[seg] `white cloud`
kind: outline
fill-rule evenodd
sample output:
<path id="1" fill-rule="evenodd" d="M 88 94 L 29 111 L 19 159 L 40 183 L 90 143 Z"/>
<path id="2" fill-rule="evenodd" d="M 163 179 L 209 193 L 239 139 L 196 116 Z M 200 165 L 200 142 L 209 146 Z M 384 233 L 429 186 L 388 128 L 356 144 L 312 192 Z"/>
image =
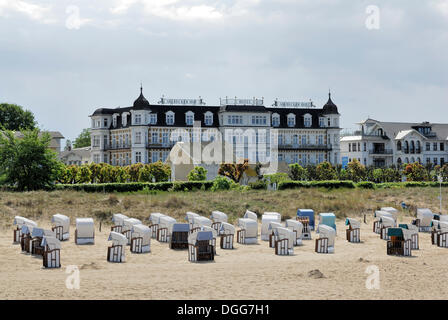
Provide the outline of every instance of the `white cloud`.
<path id="1" fill-rule="evenodd" d="M 436 9 L 438 12 L 447 17 L 448 17 L 448 0 L 436 0 L 438 1 L 433 1 L 431 4 L 432 7 Z"/>
<path id="2" fill-rule="evenodd" d="M 21 0 L 0 0 L 0 16 L 8 16 L 8 12 L 15 12 L 19 13 L 24 14 L 33 20 L 39 21 L 45 23 L 51 23 L 55 21 L 49 18 L 47 14 L 50 12 L 51 6 L 43 6 L 31 3 Z"/>

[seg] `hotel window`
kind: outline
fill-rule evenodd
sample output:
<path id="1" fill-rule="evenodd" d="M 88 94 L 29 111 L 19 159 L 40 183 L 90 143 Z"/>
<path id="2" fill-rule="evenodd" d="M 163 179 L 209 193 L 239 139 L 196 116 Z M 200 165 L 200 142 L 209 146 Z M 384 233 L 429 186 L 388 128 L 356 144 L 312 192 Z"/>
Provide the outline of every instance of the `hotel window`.
<path id="1" fill-rule="evenodd" d="M 302 139 L 301 143 L 302 145 L 306 145 L 307 144 L 307 140 L 306 135 L 302 135 Z"/>
<path id="2" fill-rule="evenodd" d="M 174 115 L 174 113 L 170 111 L 166 113 L 166 121 L 167 125 L 173 125 L 175 120 Z"/>
<path id="3" fill-rule="evenodd" d="M 319 127 L 324 127 L 325 125 L 325 118 L 320 117 L 319 120 Z"/>
<path id="4" fill-rule="evenodd" d="M 229 115 L 228 118 L 228 124 L 243 124 L 243 117 L 239 115 Z"/>
<path id="5" fill-rule="evenodd" d="M 437 165 L 438 163 L 438 158 L 434 157 L 433 161 L 434 165 Z"/>
<path id="6" fill-rule="evenodd" d="M 100 141 L 99 136 L 94 136 L 93 139 L 93 147 L 99 147 L 100 145 Z"/>
<path id="7" fill-rule="evenodd" d="M 323 145 L 324 144 L 323 141 L 323 136 L 321 135 L 318 136 L 318 142 L 317 140 L 318 144 L 319 145 Z"/>
<path id="8" fill-rule="evenodd" d="M 367 144 L 368 143 L 364 142 L 364 152 L 368 151 L 367 150 Z"/>
<path id="9" fill-rule="evenodd" d="M 324 160 L 324 155 L 321 153 L 319 153 L 318 158 L 318 163 L 322 163 Z"/>
<path id="10" fill-rule="evenodd" d="M 266 116 L 262 116 L 256 115 L 258 116 L 252 116 L 252 125 L 266 125 Z"/>
<path id="11" fill-rule="evenodd" d="M 153 163 L 158 161 L 159 159 L 159 153 L 157 152 L 152 152 L 152 156 L 151 154 L 152 159 L 151 159 Z"/>
<path id="12" fill-rule="evenodd" d="M 439 145 L 435 142 L 434 144 L 433 142 L 433 151 L 437 151 L 437 145 Z"/>
<path id="13" fill-rule="evenodd" d="M 186 113 L 186 125 L 193 125 L 194 119 L 194 113 L 190 111 Z"/>
<path id="14" fill-rule="evenodd" d="M 142 161 L 141 152 L 136 152 L 135 155 L 136 163 L 141 163 Z"/>
<path id="15" fill-rule="evenodd" d="M 307 114 L 304 117 L 304 126 L 307 127 L 311 127 L 312 122 L 312 118 L 311 115 Z"/>
<path id="16" fill-rule="evenodd" d="M 351 143 L 348 144 L 349 148 L 349 152 L 353 151 L 351 149 Z"/>
<path id="17" fill-rule="evenodd" d="M 106 118 L 104 118 L 104 127 L 107 128 L 108 126 L 108 119 Z"/>
<path id="18" fill-rule="evenodd" d="M 96 127 L 99 128 L 101 126 L 101 122 L 99 119 L 96 123 Z"/>
<path id="19" fill-rule="evenodd" d="M 117 117 L 113 117 L 113 127 L 116 127 L 117 125 Z"/>
<path id="20" fill-rule="evenodd" d="M 278 154 L 278 161 L 283 161 L 284 159 L 284 158 L 283 154 Z"/>
<path id="21" fill-rule="evenodd" d="M 152 132 L 152 143 L 155 144 L 159 143 L 159 137 L 158 132 Z"/>
<path id="22" fill-rule="evenodd" d="M 95 163 L 99 163 L 100 161 L 100 156 L 97 154 L 95 154 L 94 157 L 94 161 Z"/>
<path id="23" fill-rule="evenodd" d="M 278 136 L 278 145 L 283 145 L 283 139 L 284 141 L 283 136 L 282 134 L 281 134 L 279 135 Z"/>
<path id="24" fill-rule="evenodd" d="M 135 117 L 135 124 L 141 124 L 141 115 L 140 114 L 136 114 Z"/>
<path id="25" fill-rule="evenodd" d="M 428 141 L 426 144 L 426 151 L 430 151 L 430 144 Z"/>
<path id="26" fill-rule="evenodd" d="M 213 114 L 211 112 L 207 112 L 206 114 L 205 112 L 205 125 L 208 125 L 209 126 L 213 124 Z"/>
<path id="27" fill-rule="evenodd" d="M 104 163 L 108 163 L 108 155 L 106 154 L 104 154 Z M 84 163 L 89 163 L 87 161 Z"/>
<path id="28" fill-rule="evenodd" d="M 438 150 L 443 151 L 444 151 L 444 143 L 442 143 L 444 142 L 440 143 L 440 149 Z"/>
<path id="29" fill-rule="evenodd" d="M 150 114 L 149 117 L 150 117 L 150 121 L 149 121 L 151 125 L 155 125 L 157 122 L 157 114 Z"/>
<path id="30" fill-rule="evenodd" d="M 288 127 L 294 127 L 295 125 L 295 115 L 291 114 L 290 113 L 287 117 L 287 123 Z"/>
<path id="31" fill-rule="evenodd" d="M 109 136 L 105 135 L 103 137 L 103 148 L 107 148 L 108 144 L 108 137 Z"/>
<path id="32" fill-rule="evenodd" d="M 169 144 L 169 136 L 168 132 L 163 132 L 162 135 L 162 143 L 165 144 Z"/>
<path id="33" fill-rule="evenodd" d="M 140 144 L 141 142 L 141 132 L 136 132 L 135 137 L 135 142 L 136 144 Z"/>
<path id="34" fill-rule="evenodd" d="M 277 114 L 273 114 L 272 117 L 272 126 L 277 127 L 280 125 L 280 116 Z"/>
<path id="35" fill-rule="evenodd" d="M 163 151 L 162 154 L 162 160 L 164 163 L 167 159 L 169 155 L 169 152 L 167 151 Z"/>

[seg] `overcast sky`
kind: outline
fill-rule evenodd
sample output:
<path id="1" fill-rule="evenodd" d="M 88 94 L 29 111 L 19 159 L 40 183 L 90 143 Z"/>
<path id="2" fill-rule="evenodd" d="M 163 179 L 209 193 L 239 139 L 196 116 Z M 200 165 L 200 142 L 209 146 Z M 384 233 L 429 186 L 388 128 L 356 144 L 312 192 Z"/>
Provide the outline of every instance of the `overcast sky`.
<path id="1" fill-rule="evenodd" d="M 329 88 L 342 116 L 342 127 L 350 128 L 367 117 L 385 121 L 419 121 L 448 122 L 448 0 L 374 0 L 370 1 L 348 0 L 89 0 L 74 1 L 0 0 L 0 102 L 16 103 L 32 111 L 43 129 L 60 131 L 66 138 L 74 139 L 83 128 L 90 126 L 90 114 L 99 107 L 130 106 L 139 94 L 139 86 L 142 81 L 146 98 L 154 104 L 163 96 L 175 98 L 195 98 L 201 95 L 209 105 L 219 104 L 219 97 L 236 96 L 241 98 L 264 97 L 268 106 L 276 98 L 289 101 L 313 101 L 319 108 L 326 102 Z"/>

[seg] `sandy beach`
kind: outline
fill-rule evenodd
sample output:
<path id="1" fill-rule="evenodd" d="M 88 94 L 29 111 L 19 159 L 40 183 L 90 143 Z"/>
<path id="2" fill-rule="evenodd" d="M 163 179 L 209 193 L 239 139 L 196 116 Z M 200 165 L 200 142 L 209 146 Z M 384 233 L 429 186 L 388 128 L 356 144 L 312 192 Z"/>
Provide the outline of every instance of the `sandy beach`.
<path id="1" fill-rule="evenodd" d="M 361 235 L 362 243 L 356 244 L 345 241 L 345 225 L 341 219 L 337 224 L 337 236 L 334 254 L 318 254 L 314 252 L 315 232 L 312 241 L 304 241 L 303 246 L 295 247 L 294 256 L 276 256 L 266 241 L 260 241 L 255 245 L 245 245 L 235 244 L 235 250 L 222 250 L 218 248 L 214 263 L 189 263 L 186 251 L 171 251 L 167 244 L 152 240 L 150 254 L 131 254 L 128 246 L 125 263 L 110 263 L 106 261 L 108 227 L 103 227 L 102 232 L 96 231 L 96 245 L 78 246 L 74 244 L 74 226 L 71 227 L 71 239 L 62 243 L 61 260 L 62 267 L 58 269 L 43 269 L 42 259 L 21 253 L 20 246 L 12 244 L 12 229 L 3 229 L 0 239 L 0 299 L 227 299 L 439 299 L 448 299 L 448 287 L 441 281 L 433 281 L 445 275 L 448 250 L 431 245 L 429 234 L 420 233 L 420 249 L 412 252 L 413 257 L 386 256 L 386 242 L 372 231 L 372 218 L 368 217 L 367 224 L 362 224 Z M 378 267 L 380 274 L 380 289 L 366 289 L 366 281 L 369 276 L 366 270 L 370 265 Z M 80 289 L 70 289 L 66 288 L 66 280 L 69 275 L 66 271 L 67 266 L 76 266 L 80 273 Z M 310 271 L 318 269 L 324 277 L 310 276 Z M 48 222 L 38 222 L 42 226 L 49 226 Z"/>

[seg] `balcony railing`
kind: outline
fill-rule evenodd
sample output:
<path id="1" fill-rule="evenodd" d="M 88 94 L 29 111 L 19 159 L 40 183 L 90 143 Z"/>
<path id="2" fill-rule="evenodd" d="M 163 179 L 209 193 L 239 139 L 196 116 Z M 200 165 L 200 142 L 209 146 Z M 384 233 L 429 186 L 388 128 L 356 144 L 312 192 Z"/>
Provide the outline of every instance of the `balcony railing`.
<path id="1" fill-rule="evenodd" d="M 169 141 L 171 142 L 163 143 L 148 143 L 146 144 L 146 148 L 151 148 L 149 149 L 158 148 L 171 148 L 177 143 L 174 141 Z"/>
<path id="2" fill-rule="evenodd" d="M 287 144 L 282 143 L 278 144 L 278 149 L 289 149 L 308 150 L 330 150 L 332 149 L 332 145 L 330 144 Z"/>
<path id="3" fill-rule="evenodd" d="M 386 155 L 391 155 L 393 154 L 393 150 L 389 149 L 371 149 L 373 150 L 369 150 L 369 154 L 373 154 Z"/>
<path id="4" fill-rule="evenodd" d="M 402 148 L 401 152 L 408 154 L 420 154 L 422 151 L 422 149 L 420 148 Z M 400 151 L 399 149 L 398 151 Z"/>
<path id="5" fill-rule="evenodd" d="M 131 144 L 129 143 L 127 144 L 116 144 L 106 145 L 104 148 L 104 150 L 116 150 L 125 149 L 129 149 L 131 148 Z"/>

